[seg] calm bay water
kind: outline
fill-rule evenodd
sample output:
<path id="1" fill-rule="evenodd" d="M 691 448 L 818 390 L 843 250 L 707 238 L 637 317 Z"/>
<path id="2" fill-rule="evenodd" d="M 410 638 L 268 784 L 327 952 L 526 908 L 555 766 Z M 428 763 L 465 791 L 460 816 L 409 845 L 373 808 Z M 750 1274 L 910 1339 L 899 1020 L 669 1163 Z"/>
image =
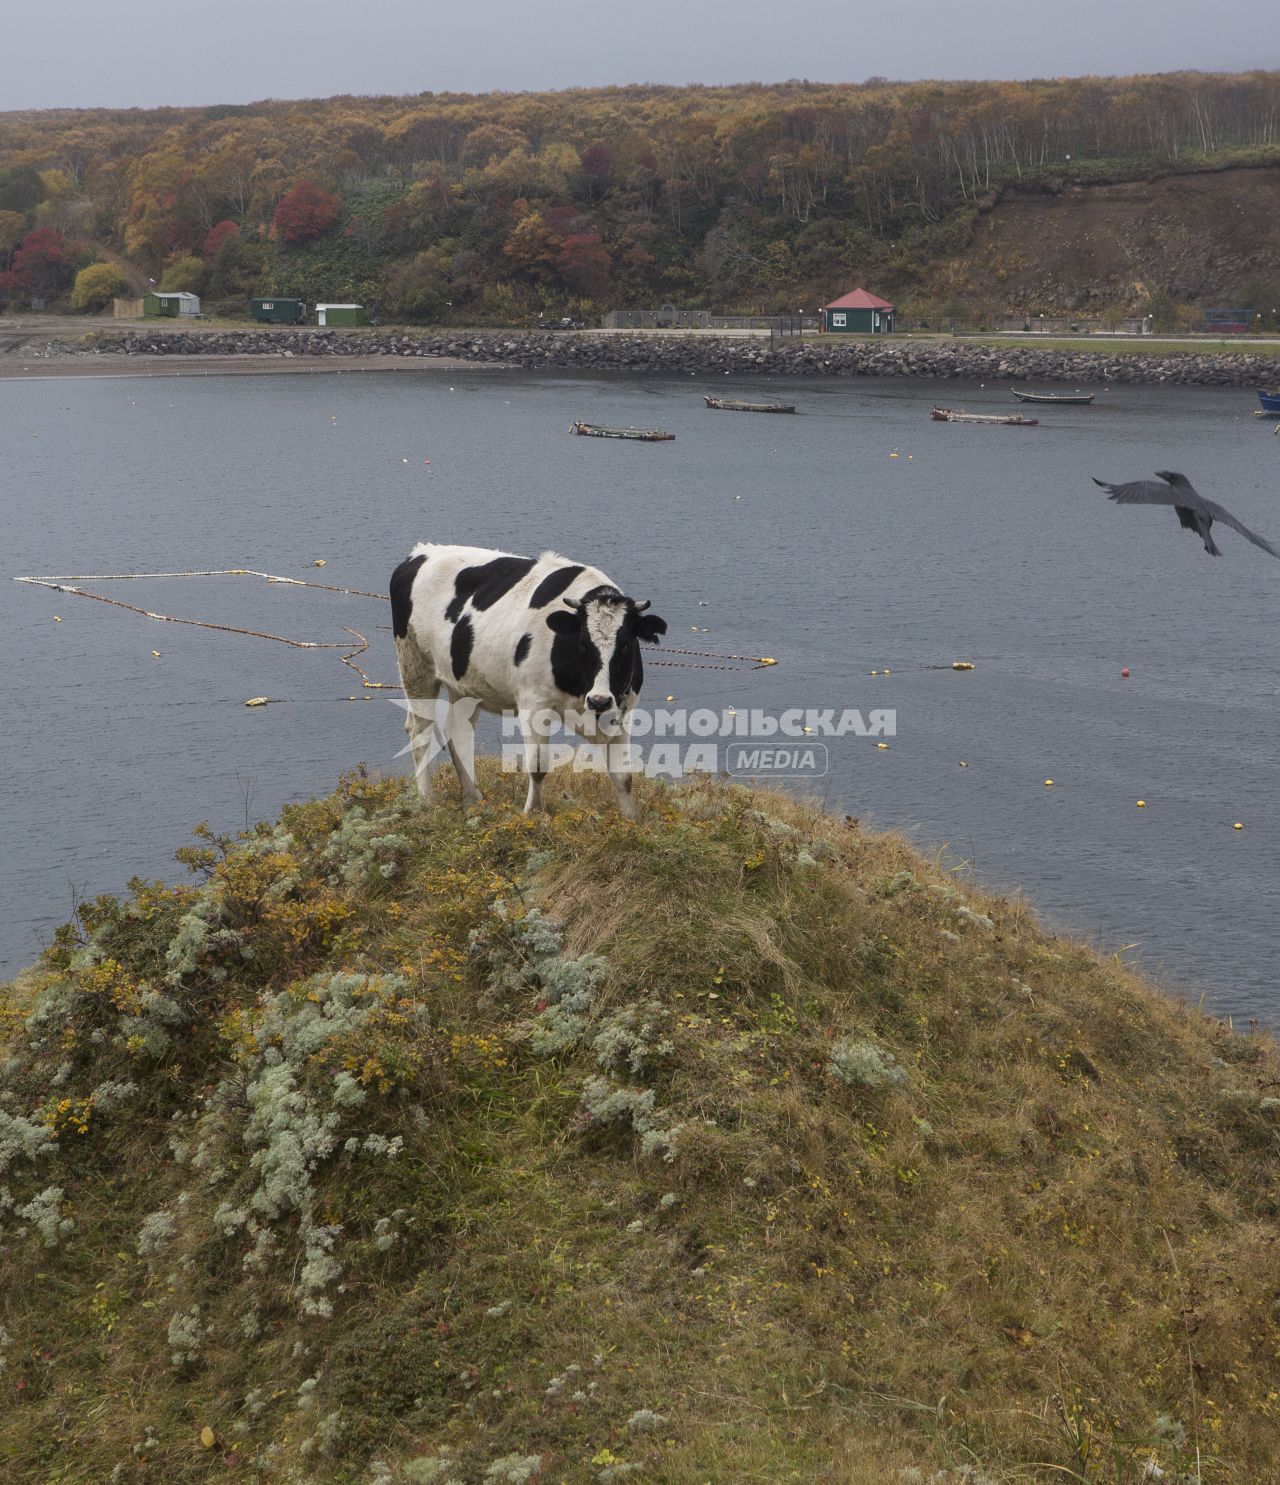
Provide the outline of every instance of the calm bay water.
<path id="1" fill-rule="evenodd" d="M 778 667 L 747 673 L 651 668 L 645 699 L 673 694 L 686 706 L 897 708 L 898 734 L 887 752 L 854 737 L 830 741 L 831 773 L 815 786 L 829 805 L 970 862 L 984 884 L 1024 890 L 1048 921 L 1119 949 L 1217 1013 L 1280 1022 L 1276 925 L 1280 920 L 1280 651 L 1276 633 L 1280 564 L 1225 530 L 1213 560 L 1166 509 L 1117 510 L 1088 479 L 1129 480 L 1174 467 L 1264 535 L 1280 539 L 1280 447 L 1252 414 L 1252 393 L 1211 389 L 1113 388 L 1091 409 L 1045 409 L 1038 430 L 932 424 L 932 402 L 1003 411 L 1014 407 L 1006 389 L 954 383 L 608 380 L 478 370 L 426 373 L 12 381 L 0 383 L 4 575 L 251 568 L 384 592 L 390 570 L 418 538 L 566 554 L 598 564 L 670 622 L 669 642 L 778 657 Z M 400 769 L 401 713 L 384 700 L 348 702 L 360 688 L 332 651 L 308 651 L 142 619 L 118 609 L 5 581 L 0 590 L 9 671 L 3 699 L 0 975 L 29 963 L 78 893 L 119 890 L 131 875 L 179 877 L 171 855 L 198 819 L 231 829 L 326 789 L 355 762 Z M 374 641 L 368 671 L 395 679 L 385 605 L 237 578 L 97 585 L 97 590 L 150 608 L 307 639 L 342 640 L 350 624 Z M 677 442 L 650 446 L 565 436 L 573 418 L 669 427 Z M 704 411 L 701 391 L 796 400 L 803 417 L 757 417 Z M 262 693 L 289 703 L 247 711 L 242 701 Z"/>

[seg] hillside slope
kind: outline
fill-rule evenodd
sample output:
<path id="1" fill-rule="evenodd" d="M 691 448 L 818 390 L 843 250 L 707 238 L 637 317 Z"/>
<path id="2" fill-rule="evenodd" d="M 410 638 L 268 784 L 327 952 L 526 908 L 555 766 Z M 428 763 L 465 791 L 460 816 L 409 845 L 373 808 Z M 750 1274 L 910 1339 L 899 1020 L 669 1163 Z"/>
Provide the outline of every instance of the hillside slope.
<path id="1" fill-rule="evenodd" d="M 1280 71 L 990 82 L 755 83 L 724 87 L 637 86 L 514 94 L 344 97 L 197 108 L 0 112 L 0 301 L 62 307 L 97 241 L 165 289 L 200 293 L 207 313 L 243 318 L 251 294 L 362 303 L 385 322 L 513 325 L 550 314 L 672 304 L 758 314 L 809 310 L 860 284 L 895 300 L 905 316 L 979 318 L 1018 309 L 1048 312 L 1094 304 L 1127 312 L 1169 297 L 1203 306 L 1204 293 L 1276 312 L 1275 253 L 1237 252 L 1229 240 L 1258 183 L 1217 174 L 1238 166 L 1274 169 L 1280 161 Z M 1147 228 L 1116 233 L 1121 261 L 1055 271 L 1052 244 L 1039 282 L 1019 284 L 1021 271 L 1041 264 L 1038 231 L 1021 231 L 1001 195 L 1016 191 L 1029 211 L 1098 198 L 1093 182 L 1153 182 Z M 1180 238 L 1176 181 L 1187 176 L 1210 202 Z M 1013 222 L 1014 236 L 989 262 L 972 238 L 999 220 Z M 1114 198 L 1144 210 L 1143 184 Z"/>
<path id="2" fill-rule="evenodd" d="M 968 892 L 956 872 L 781 795 L 720 786 L 640 790 L 641 823 L 620 822 L 590 779 L 552 775 L 549 818 L 522 818 L 512 777 L 489 777 L 490 803 L 466 817 L 452 798 L 420 811 L 403 783 L 360 776 L 232 842 L 199 832 L 190 887 L 135 882 L 132 898 L 88 903 L 39 965 L 8 989 L 0 1079 L 1 1447 L 7 1485 L 177 1485 L 221 1479 L 410 1485 L 521 1482 L 1187 1480 L 1257 1482 L 1279 1476 L 1276 1237 L 1280 1062 L 1270 1046 L 1160 998 L 1117 962 L 1042 932 L 1024 905 Z"/>
<path id="3" fill-rule="evenodd" d="M 935 290 L 981 295 L 1018 311 L 1095 313 L 1110 306 L 1137 307 L 1157 297 L 1224 308 L 1251 305 L 1271 322 L 1280 300 L 1280 167 L 1211 171 L 1113 183 L 1056 185 L 1055 190 L 1009 191 L 978 223 L 965 254 L 942 267 Z"/>

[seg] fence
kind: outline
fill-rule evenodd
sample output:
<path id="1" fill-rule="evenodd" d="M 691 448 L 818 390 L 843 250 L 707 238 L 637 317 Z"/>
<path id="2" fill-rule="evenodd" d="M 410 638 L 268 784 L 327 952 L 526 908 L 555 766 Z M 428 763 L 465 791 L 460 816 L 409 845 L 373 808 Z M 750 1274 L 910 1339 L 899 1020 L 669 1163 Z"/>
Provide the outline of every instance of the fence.
<path id="1" fill-rule="evenodd" d="M 817 330 L 819 323 L 817 315 L 725 315 L 699 309 L 683 309 L 668 305 L 655 309 L 611 310 L 602 317 L 603 328 L 616 329 L 763 330 L 782 335 L 797 335 L 808 329 Z"/>

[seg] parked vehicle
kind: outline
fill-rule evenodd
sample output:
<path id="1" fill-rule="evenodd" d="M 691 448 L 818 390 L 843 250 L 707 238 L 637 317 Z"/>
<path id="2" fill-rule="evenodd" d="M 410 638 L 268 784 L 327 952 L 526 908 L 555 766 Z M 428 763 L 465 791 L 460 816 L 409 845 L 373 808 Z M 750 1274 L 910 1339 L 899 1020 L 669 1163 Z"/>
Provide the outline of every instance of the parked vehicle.
<path id="1" fill-rule="evenodd" d="M 586 329 L 586 321 L 576 316 L 567 316 L 557 319 L 545 318 L 538 321 L 538 328 L 546 330 L 553 330 Z"/>

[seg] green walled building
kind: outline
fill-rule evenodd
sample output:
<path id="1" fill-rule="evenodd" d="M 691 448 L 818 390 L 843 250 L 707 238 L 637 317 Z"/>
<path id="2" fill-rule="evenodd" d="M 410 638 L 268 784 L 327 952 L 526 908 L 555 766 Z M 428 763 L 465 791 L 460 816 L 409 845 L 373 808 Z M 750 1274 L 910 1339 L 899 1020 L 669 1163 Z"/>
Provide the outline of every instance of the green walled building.
<path id="1" fill-rule="evenodd" d="M 820 329 L 822 333 L 851 333 L 870 334 L 891 332 L 895 306 L 861 289 L 857 289 L 822 307 Z"/>
<path id="2" fill-rule="evenodd" d="M 364 306 L 357 304 L 318 303 L 315 307 L 318 325 L 323 326 L 359 326 L 367 323 Z"/>
<path id="3" fill-rule="evenodd" d="M 267 323 L 292 324 L 305 323 L 307 316 L 307 306 L 302 300 L 294 298 L 264 298 L 251 299 L 251 314 L 255 321 Z"/>

